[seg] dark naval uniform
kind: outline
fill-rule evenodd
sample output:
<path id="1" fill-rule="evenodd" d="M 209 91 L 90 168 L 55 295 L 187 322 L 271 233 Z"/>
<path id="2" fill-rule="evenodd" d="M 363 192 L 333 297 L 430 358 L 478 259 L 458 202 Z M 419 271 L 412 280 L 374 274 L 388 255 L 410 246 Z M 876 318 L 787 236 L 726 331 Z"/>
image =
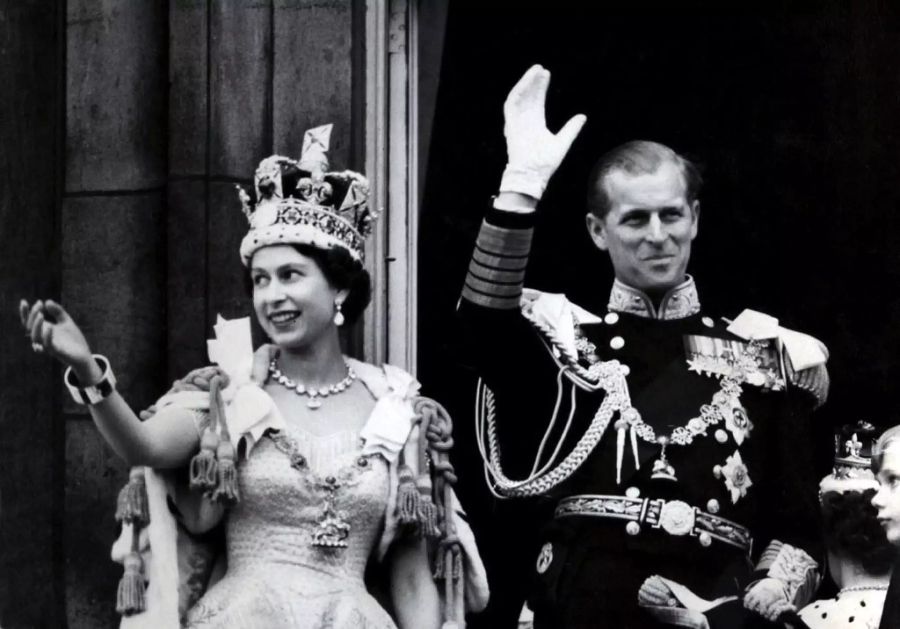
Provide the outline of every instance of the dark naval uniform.
<path id="1" fill-rule="evenodd" d="M 728 331 L 729 323 L 702 312 L 693 279 L 669 291 L 657 308 L 644 294 L 616 281 L 607 312 L 596 316 L 568 302 L 564 297 L 521 289 L 530 244 L 532 216 L 491 210 L 482 227 L 462 295 L 460 315 L 469 343 L 466 348 L 487 387 L 479 393 L 479 425 L 494 492 L 510 498 L 494 505 L 487 515 L 471 513 L 485 556 L 493 598 L 486 627 L 512 626 L 525 588 L 537 628 L 697 626 L 740 628 L 768 625 L 743 607 L 743 590 L 757 578 L 780 578 L 790 601 L 810 595 L 817 580 L 814 542 L 818 535 L 815 474 L 811 463 L 809 414 L 828 388 L 823 365 L 802 381 L 786 366 L 781 338 L 742 338 Z M 639 595 L 643 582 L 656 574 L 663 598 Z"/>

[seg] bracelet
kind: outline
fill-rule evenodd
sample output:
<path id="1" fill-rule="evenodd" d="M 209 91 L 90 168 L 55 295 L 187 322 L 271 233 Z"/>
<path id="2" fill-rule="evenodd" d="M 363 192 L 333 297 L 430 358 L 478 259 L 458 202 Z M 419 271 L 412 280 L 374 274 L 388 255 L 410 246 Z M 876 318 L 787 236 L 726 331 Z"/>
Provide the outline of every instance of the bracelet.
<path id="1" fill-rule="evenodd" d="M 68 367 L 64 374 L 64 382 L 76 404 L 93 405 L 109 397 L 115 389 L 116 381 L 108 360 L 102 355 L 94 354 L 93 357 L 103 372 L 101 380 L 92 386 L 82 387 L 74 373 L 72 367 Z"/>

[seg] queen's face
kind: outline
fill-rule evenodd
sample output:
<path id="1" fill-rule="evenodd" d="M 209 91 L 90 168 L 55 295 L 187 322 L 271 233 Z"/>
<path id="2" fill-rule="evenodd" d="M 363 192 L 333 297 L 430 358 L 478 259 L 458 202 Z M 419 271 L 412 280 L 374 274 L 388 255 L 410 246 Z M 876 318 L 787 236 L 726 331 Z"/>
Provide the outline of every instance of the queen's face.
<path id="1" fill-rule="evenodd" d="M 334 332 L 335 301 L 346 298 L 345 292 L 331 286 L 314 259 L 304 255 L 289 245 L 274 245 L 261 248 L 253 255 L 250 265 L 250 276 L 253 288 L 253 301 L 255 313 L 262 328 L 275 344 L 286 349 L 298 349 L 310 346 L 327 334 Z"/>

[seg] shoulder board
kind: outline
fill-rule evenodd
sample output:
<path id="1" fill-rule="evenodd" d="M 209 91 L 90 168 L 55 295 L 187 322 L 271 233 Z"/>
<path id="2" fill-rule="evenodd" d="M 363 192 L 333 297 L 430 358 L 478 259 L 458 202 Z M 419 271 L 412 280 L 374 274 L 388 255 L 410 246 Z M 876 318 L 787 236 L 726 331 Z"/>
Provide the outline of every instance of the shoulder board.
<path id="1" fill-rule="evenodd" d="M 577 356 L 575 325 L 595 320 L 602 321 L 583 309 L 574 305 L 562 294 L 548 293 L 528 289 L 524 292 L 521 309 L 523 317 L 533 325 L 544 338 L 562 354 L 568 354 L 569 359 Z"/>
<path id="2" fill-rule="evenodd" d="M 824 343 L 809 335 L 779 326 L 778 319 L 750 309 L 746 309 L 733 320 L 728 327 L 729 332 L 743 339 L 762 339 L 777 338 L 782 345 L 795 371 L 798 371 L 825 364 L 828 359 L 828 351 Z"/>

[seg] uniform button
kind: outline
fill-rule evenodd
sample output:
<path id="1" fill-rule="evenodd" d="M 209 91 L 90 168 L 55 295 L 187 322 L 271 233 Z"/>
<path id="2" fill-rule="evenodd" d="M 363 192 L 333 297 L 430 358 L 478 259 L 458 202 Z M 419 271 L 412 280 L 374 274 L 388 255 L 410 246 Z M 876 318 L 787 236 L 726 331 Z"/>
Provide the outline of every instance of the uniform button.
<path id="1" fill-rule="evenodd" d="M 640 534 L 640 526 L 638 522 L 634 521 L 629 521 L 626 526 L 626 531 L 629 535 L 634 536 Z"/>
<path id="2" fill-rule="evenodd" d="M 624 347 L 625 343 L 624 339 L 620 336 L 616 336 L 611 339 L 609 344 L 612 349 L 616 350 L 620 349 Z"/>
<path id="3" fill-rule="evenodd" d="M 612 325 L 616 324 L 619 320 L 619 315 L 614 312 L 608 312 L 604 317 L 604 322 L 607 324 Z"/>
<path id="4" fill-rule="evenodd" d="M 640 497 L 640 490 L 636 487 L 628 487 L 625 492 L 626 497 L 634 499 Z"/>
<path id="5" fill-rule="evenodd" d="M 722 429 L 718 429 L 715 433 L 715 438 L 718 442 L 722 444 L 726 443 L 728 437 L 726 431 Z"/>
<path id="6" fill-rule="evenodd" d="M 707 504 L 707 511 L 712 514 L 717 514 L 720 509 L 720 505 L 717 499 L 710 499 Z"/>
<path id="7" fill-rule="evenodd" d="M 713 319 L 707 316 L 703 316 L 701 320 L 703 324 L 704 325 L 709 328 L 713 328 L 714 327 L 714 323 Z"/>

